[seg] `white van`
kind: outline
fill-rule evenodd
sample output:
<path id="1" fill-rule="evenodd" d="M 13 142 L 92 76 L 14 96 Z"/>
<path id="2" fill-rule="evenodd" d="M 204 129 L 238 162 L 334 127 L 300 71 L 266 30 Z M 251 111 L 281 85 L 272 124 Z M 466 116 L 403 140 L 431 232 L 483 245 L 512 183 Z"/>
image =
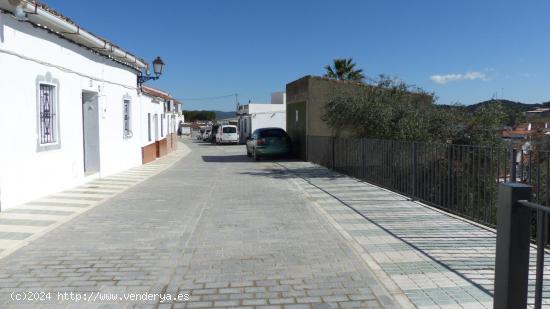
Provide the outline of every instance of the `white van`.
<path id="1" fill-rule="evenodd" d="M 211 126 L 207 126 L 205 129 L 204 133 L 202 135 L 202 139 L 203 141 L 207 141 L 210 137 L 212 128 Z"/>
<path id="2" fill-rule="evenodd" d="M 239 138 L 237 126 L 233 125 L 220 125 L 216 134 L 216 143 L 220 144 L 227 143 L 237 143 L 239 142 Z"/>

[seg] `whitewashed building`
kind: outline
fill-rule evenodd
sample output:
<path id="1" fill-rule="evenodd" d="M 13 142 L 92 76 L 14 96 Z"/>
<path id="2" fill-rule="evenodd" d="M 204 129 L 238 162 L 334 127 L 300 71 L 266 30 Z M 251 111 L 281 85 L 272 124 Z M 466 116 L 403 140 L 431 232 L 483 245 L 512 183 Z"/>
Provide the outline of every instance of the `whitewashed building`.
<path id="1" fill-rule="evenodd" d="M 286 128 L 286 93 L 282 92 L 276 92 L 271 94 L 271 104 L 265 103 L 251 103 L 238 106 L 237 114 L 239 117 L 238 124 L 239 130 L 240 142 L 244 143 L 246 140 L 256 129 L 270 127 Z"/>
<path id="2" fill-rule="evenodd" d="M 53 10 L 43 5 L 23 0 L 0 0 L 0 139 L 2 143 L 0 154 L 0 210 L 68 188 L 98 177 L 103 177 L 142 164 L 142 122 L 141 97 L 137 82 L 137 76 L 146 66 L 143 60 L 88 32 Z"/>
<path id="3" fill-rule="evenodd" d="M 161 90 L 146 86 L 142 86 L 142 92 L 140 96 L 141 116 L 141 143 L 142 163 L 145 164 L 165 155 L 177 148 L 177 126 L 183 119 L 181 112 L 181 103 L 170 96 L 170 94 Z"/>

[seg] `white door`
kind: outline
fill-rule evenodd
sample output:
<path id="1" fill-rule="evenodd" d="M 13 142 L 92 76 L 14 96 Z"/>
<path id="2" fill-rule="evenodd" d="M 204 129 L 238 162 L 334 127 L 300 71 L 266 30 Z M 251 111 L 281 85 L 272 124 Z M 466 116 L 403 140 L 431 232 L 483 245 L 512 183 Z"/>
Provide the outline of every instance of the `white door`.
<path id="1" fill-rule="evenodd" d="M 99 107 L 97 94 L 93 93 L 86 93 L 88 92 L 82 94 L 82 106 L 83 128 L 83 138 L 84 160 L 84 170 L 85 174 L 92 174 L 100 171 L 100 159 L 99 136 Z"/>
<path id="2" fill-rule="evenodd" d="M 154 120 L 155 136 L 155 141 L 158 141 L 159 139 L 159 132 L 160 134 L 159 127 L 159 123 L 158 114 L 155 114 L 154 116 Z"/>

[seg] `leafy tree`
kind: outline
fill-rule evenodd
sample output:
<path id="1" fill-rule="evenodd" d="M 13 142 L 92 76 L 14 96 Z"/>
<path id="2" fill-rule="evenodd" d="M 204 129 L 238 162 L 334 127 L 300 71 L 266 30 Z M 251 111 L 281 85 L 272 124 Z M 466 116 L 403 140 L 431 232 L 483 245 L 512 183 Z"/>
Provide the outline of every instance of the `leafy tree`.
<path id="1" fill-rule="evenodd" d="M 464 119 L 459 119 L 464 125 L 461 139 L 455 140 L 455 143 L 463 144 L 489 146 L 502 146 L 503 144 L 500 135 L 501 126 L 506 122 L 506 113 L 501 104 L 494 104 L 492 105 L 485 106 L 477 110 L 472 114 L 466 114 Z"/>
<path id="2" fill-rule="evenodd" d="M 352 58 L 347 59 L 333 59 L 333 65 L 325 65 L 326 72 L 325 77 L 332 79 L 339 80 L 346 80 L 362 82 L 365 77 L 362 69 L 355 69 L 356 64 L 354 63 Z"/>
<path id="3" fill-rule="evenodd" d="M 381 75 L 370 85 L 361 86 L 359 91 L 343 91 L 335 90 L 333 95 L 325 107 L 325 113 L 322 118 L 334 131 L 336 135 L 348 135 L 352 136 L 382 139 L 422 141 L 470 145 L 504 146 L 500 135 L 501 126 L 510 122 L 510 112 L 499 103 L 483 105 L 473 111 L 458 104 L 443 106 L 434 104 L 436 99 L 435 95 L 413 85 L 409 85 L 396 78 Z"/>
<path id="4" fill-rule="evenodd" d="M 184 116 L 186 120 L 191 122 L 198 121 L 212 121 L 216 119 L 216 115 L 215 112 L 211 111 L 199 110 L 201 111 L 183 111 Z"/>
<path id="5" fill-rule="evenodd" d="M 426 140 L 428 136 L 427 110 L 433 105 L 433 95 L 413 86 L 408 85 L 401 81 L 381 75 L 376 85 L 364 85 L 357 91 L 336 91 L 325 107 L 325 113 L 322 118 L 337 134 L 346 133 L 354 136 L 387 139 Z"/>

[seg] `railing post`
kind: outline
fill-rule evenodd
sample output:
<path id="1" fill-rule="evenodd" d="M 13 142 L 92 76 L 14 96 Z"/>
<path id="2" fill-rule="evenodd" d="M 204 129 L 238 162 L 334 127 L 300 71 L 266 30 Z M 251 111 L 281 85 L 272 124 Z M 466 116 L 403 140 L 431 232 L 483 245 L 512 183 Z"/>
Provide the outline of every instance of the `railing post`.
<path id="1" fill-rule="evenodd" d="M 518 200 L 529 200 L 531 196 L 531 187 L 527 185 L 519 183 L 501 183 L 499 186 L 497 204 L 497 234 L 496 257 L 495 276 L 494 309 L 509 309 L 526 308 L 527 302 L 529 263 L 530 231 L 530 210 L 518 204 Z"/>
<path id="2" fill-rule="evenodd" d="M 332 164 L 332 169 L 335 170 L 335 136 L 332 136 L 331 139 L 331 148 L 332 152 L 331 156 Z"/>
<path id="3" fill-rule="evenodd" d="M 361 138 L 361 178 L 364 179 L 366 178 L 366 161 L 365 138 Z"/>
<path id="4" fill-rule="evenodd" d="M 512 148 L 511 149 L 511 153 L 510 164 L 511 162 L 510 169 L 510 182 L 516 182 L 517 179 L 516 176 L 517 167 L 516 169 L 517 162 L 516 161 L 517 154 L 517 150 Z"/>
<path id="5" fill-rule="evenodd" d="M 412 189 L 412 193 L 413 197 L 417 198 L 417 144 L 416 142 L 412 142 Z"/>

